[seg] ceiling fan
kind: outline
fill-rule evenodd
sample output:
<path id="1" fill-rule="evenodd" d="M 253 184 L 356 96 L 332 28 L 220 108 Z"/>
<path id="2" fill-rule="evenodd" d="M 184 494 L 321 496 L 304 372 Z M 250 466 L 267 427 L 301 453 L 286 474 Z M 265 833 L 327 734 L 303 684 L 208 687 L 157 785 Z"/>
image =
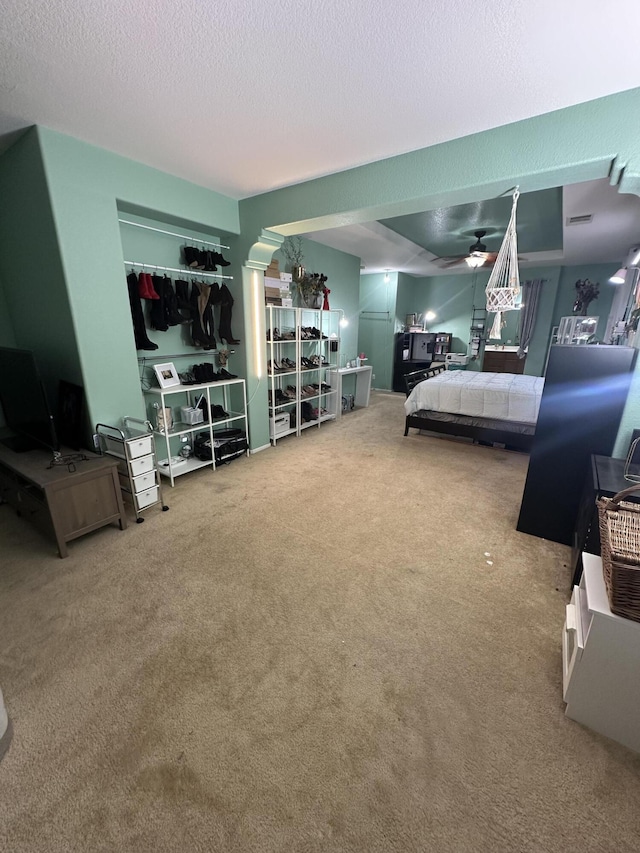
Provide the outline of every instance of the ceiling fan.
<path id="1" fill-rule="evenodd" d="M 478 230 L 473 233 L 476 238 L 476 242 L 469 247 L 468 253 L 460 255 L 438 257 L 433 259 L 433 262 L 443 262 L 439 264 L 444 268 L 448 268 L 466 262 L 469 267 L 476 268 L 486 264 L 493 264 L 497 260 L 498 252 L 488 252 L 486 245 L 481 241 L 488 231 L 484 230 Z"/>

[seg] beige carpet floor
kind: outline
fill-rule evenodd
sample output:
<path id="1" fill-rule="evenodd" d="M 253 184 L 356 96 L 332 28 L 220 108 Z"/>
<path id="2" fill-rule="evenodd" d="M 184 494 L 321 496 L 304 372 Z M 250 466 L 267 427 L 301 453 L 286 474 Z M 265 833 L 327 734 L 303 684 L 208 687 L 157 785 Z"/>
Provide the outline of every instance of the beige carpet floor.
<path id="1" fill-rule="evenodd" d="M 375 393 L 370 407 L 219 470 L 190 473 L 164 494 L 171 511 L 150 510 L 143 525 L 104 529 L 71 543 L 69 559 L 59 560 L 52 545 L 4 506 L 0 506 L 0 682 L 14 727 L 14 739 L 0 766 L 0 850 L 21 853 L 220 851 L 224 853 L 344 853 L 637 851 L 640 846 L 640 756 L 564 717 L 561 689 L 561 632 L 570 583 L 568 549 L 515 531 L 528 456 L 413 433 L 404 439 L 401 395 Z"/>

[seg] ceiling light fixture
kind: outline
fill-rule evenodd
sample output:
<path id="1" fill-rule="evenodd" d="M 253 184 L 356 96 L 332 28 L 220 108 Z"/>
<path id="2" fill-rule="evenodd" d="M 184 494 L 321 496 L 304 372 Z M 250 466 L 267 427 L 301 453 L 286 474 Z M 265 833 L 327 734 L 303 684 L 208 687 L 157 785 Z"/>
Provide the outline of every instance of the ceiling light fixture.
<path id="1" fill-rule="evenodd" d="M 609 282 L 613 284 L 623 284 L 625 281 L 627 269 L 625 268 L 620 268 L 614 275 L 610 277 Z"/>
<path id="2" fill-rule="evenodd" d="M 485 258 L 478 255 L 473 254 L 465 258 L 467 265 L 472 268 L 478 268 L 485 263 Z"/>

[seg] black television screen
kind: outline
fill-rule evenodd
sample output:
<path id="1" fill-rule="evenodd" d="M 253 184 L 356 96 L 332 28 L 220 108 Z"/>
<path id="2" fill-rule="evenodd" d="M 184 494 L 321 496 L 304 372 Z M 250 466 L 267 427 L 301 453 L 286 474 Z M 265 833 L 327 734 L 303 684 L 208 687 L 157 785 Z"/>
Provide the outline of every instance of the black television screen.
<path id="1" fill-rule="evenodd" d="M 15 434 L 3 438 L 2 442 L 17 452 L 43 447 L 51 450 L 55 453 L 60 450 L 56 433 L 54 420 L 37 366 L 33 351 L 0 347 L 0 402 L 7 427 Z"/>

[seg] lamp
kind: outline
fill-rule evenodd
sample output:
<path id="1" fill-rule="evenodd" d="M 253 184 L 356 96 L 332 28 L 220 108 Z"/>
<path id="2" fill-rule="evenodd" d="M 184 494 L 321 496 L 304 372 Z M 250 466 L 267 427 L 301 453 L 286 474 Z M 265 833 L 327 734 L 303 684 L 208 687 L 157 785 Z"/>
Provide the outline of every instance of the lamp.
<path id="1" fill-rule="evenodd" d="M 423 330 L 427 332 L 427 324 L 435 319 L 437 315 L 432 311 L 428 310 L 422 315 L 423 323 Z"/>
<path id="2" fill-rule="evenodd" d="M 625 268 L 620 268 L 614 275 L 610 277 L 609 282 L 613 284 L 621 284 L 625 282 L 626 275 L 627 269 Z"/>
<path id="3" fill-rule="evenodd" d="M 472 254 L 465 258 L 467 265 L 472 268 L 478 268 L 484 264 L 486 259 L 482 256 L 477 254 Z"/>

